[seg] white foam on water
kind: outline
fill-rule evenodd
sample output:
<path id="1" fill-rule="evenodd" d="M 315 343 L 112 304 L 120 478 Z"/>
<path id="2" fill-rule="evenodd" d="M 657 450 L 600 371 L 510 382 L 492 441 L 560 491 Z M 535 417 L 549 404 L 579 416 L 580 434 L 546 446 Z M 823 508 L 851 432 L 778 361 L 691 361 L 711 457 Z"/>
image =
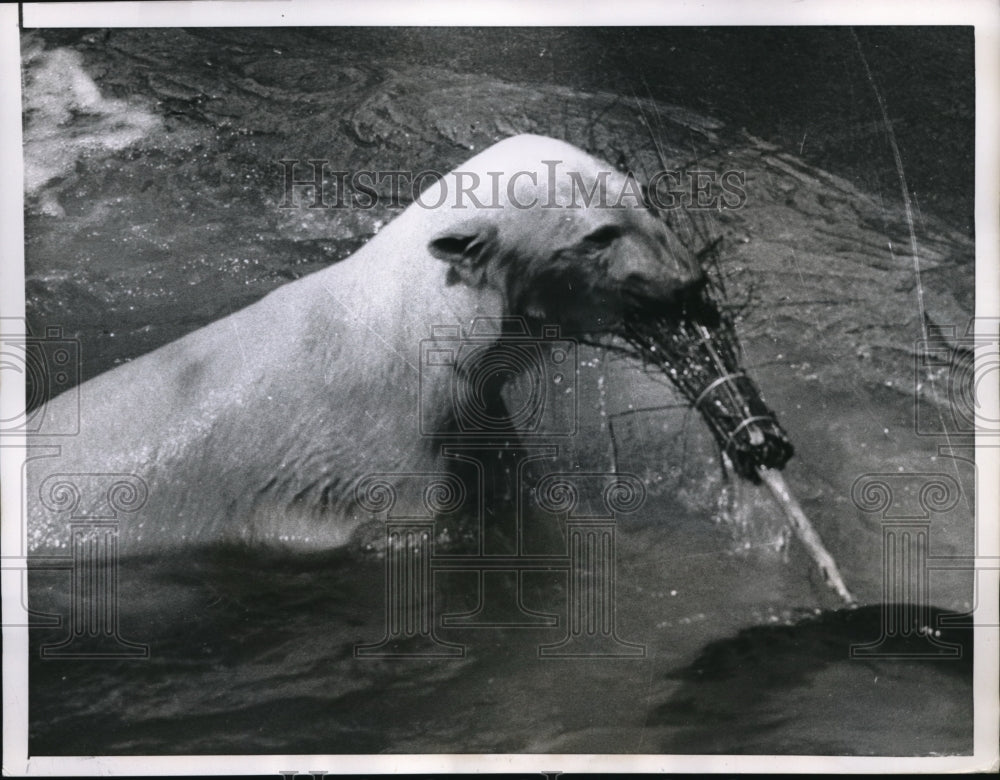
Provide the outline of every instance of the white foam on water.
<path id="1" fill-rule="evenodd" d="M 45 49 L 38 41 L 28 41 L 23 49 L 25 194 L 38 199 L 40 212 L 55 216 L 63 215 L 63 211 L 54 192 L 46 191 L 47 185 L 72 173 L 78 160 L 87 155 L 115 152 L 126 148 L 161 128 L 161 119 L 136 101 L 104 97 L 95 81 L 85 70 L 82 54 L 67 48 Z"/>

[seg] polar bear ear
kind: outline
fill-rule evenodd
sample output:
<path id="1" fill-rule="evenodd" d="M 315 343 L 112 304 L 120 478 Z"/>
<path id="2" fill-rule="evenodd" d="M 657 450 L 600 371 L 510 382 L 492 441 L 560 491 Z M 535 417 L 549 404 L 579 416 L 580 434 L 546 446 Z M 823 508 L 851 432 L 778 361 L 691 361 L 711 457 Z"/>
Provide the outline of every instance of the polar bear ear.
<path id="1" fill-rule="evenodd" d="M 481 283 L 486 264 L 493 253 L 497 231 L 496 226 L 483 220 L 471 220 L 439 233 L 429 242 L 428 249 L 433 256 L 450 264 L 447 280 L 448 284 L 463 282 L 472 286 L 477 286 Z"/>

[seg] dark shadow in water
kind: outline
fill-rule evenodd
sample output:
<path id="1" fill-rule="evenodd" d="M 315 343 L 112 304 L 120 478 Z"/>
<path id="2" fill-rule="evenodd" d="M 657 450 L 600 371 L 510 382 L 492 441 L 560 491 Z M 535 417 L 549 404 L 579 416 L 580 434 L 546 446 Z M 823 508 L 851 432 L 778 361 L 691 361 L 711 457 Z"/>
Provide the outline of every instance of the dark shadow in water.
<path id="1" fill-rule="evenodd" d="M 742 631 L 735 637 L 710 643 L 690 666 L 667 676 L 683 682 L 680 688 L 650 712 L 648 726 L 679 727 L 660 748 L 668 753 L 924 755 L 971 754 L 973 729 L 973 634 L 970 627 L 939 628 L 933 643 L 921 635 L 884 637 L 882 604 L 851 610 L 832 611 L 794 625 L 757 626 Z M 879 643 L 879 653 L 851 659 L 849 648 Z M 955 615 L 932 608 L 928 622 L 932 628 L 939 626 L 942 615 Z M 921 658 L 917 655 L 938 652 L 942 655 Z M 953 647 L 953 657 L 940 647 Z"/>

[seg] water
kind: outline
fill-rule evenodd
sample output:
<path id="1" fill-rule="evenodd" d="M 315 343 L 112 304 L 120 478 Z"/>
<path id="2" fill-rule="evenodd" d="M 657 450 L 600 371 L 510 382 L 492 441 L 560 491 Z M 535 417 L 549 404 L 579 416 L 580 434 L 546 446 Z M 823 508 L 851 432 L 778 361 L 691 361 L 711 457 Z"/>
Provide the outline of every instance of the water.
<path id="1" fill-rule="evenodd" d="M 619 637 L 646 645 L 646 658 L 539 659 L 537 646 L 559 641 L 565 629 L 444 629 L 441 639 L 468 646 L 464 659 L 358 659 L 354 646 L 379 641 L 385 633 L 381 564 L 341 554 L 281 560 L 252 552 L 214 551 L 171 561 L 145 561 L 127 566 L 121 637 L 149 643 L 150 659 L 119 661 L 43 660 L 32 654 L 32 753 L 74 755 L 96 751 L 114 754 L 503 752 L 885 754 L 921 755 L 963 753 L 971 749 L 971 648 L 968 630 L 946 631 L 943 639 L 964 643 L 961 660 L 849 660 L 846 645 L 872 642 L 880 636 L 881 614 L 877 606 L 848 611 L 791 610 L 784 606 L 799 588 L 787 573 L 762 594 L 752 561 L 712 553 L 707 544 L 678 566 L 643 565 L 634 542 L 654 543 L 656 528 L 625 541 L 619 579 Z M 527 607 L 559 613 L 564 595 L 559 577 L 540 574 L 528 578 Z M 458 611 L 474 602 L 469 578 L 439 581 L 439 601 Z M 34 631 L 34 640 L 55 639 L 61 631 Z M 757 626 L 733 635 L 738 625 Z"/>
<path id="2" fill-rule="evenodd" d="M 935 442 L 913 430 L 913 345 L 922 335 L 914 314 L 912 264 L 885 249 L 908 244 L 883 157 L 869 134 L 839 147 L 828 124 L 821 159 L 845 178 L 824 178 L 738 131 L 743 125 L 807 156 L 819 113 L 786 94 L 747 98 L 733 32 L 704 38 L 685 32 L 600 33 L 584 48 L 580 31 L 468 31 L 461 46 L 441 46 L 443 31 L 65 31 L 27 37 L 27 295 L 31 327 L 59 326 L 82 345 L 85 379 L 249 304 L 279 285 L 348 256 L 395 214 L 387 207 L 363 211 L 282 209 L 282 159 L 331 159 L 333 168 L 448 168 L 512 132 L 541 132 L 565 138 L 610 160 L 658 165 L 643 118 L 659 136 L 668 160 L 748 170 L 748 208 L 713 216 L 734 298 L 751 304 L 738 324 L 748 366 L 797 448 L 785 474 L 863 607 L 844 613 L 783 527 L 782 511 L 754 485 L 725 486 L 711 439 L 698 419 L 682 409 L 637 410 L 678 404 L 669 388 L 613 361 L 590 354 L 580 384 L 585 415 L 579 444 L 566 457 L 606 468 L 613 419 L 618 465 L 643 477 L 649 498 L 641 513 L 618 520 L 617 634 L 646 650 L 641 659 L 540 659 L 537 647 L 560 641 L 566 627 L 440 630 L 443 640 L 468 647 L 464 659 L 356 659 L 354 646 L 378 641 L 385 633 L 384 559 L 377 543 L 309 555 L 227 546 L 121 562 L 120 636 L 150 648 L 146 661 L 31 660 L 31 754 L 538 752 L 953 754 L 971 750 L 971 648 L 967 629 L 949 628 L 944 639 L 964 648 L 961 660 L 849 660 L 849 645 L 876 641 L 881 633 L 880 519 L 851 503 L 851 486 L 861 474 L 942 471 L 957 478 L 963 499 L 949 514 L 934 517 L 933 554 L 970 553 L 972 465 L 936 456 Z M 933 186 L 944 222 L 927 209 L 921 224 L 928 312 L 937 324 L 962 324 L 971 311 L 973 253 L 960 202 L 970 191 L 951 182 Z M 559 571 L 525 573 L 524 605 L 541 613 L 565 613 L 568 583 Z M 435 584 L 438 614 L 470 610 L 478 595 L 472 575 L 440 572 Z M 68 616 L 65 572 L 33 573 L 32 608 Z M 935 607 L 959 613 L 971 607 L 971 583 L 963 573 L 935 578 Z M 878 119 L 867 102 L 850 100 L 857 72 L 829 87 L 852 106 L 852 127 Z M 33 648 L 62 639 L 65 628 L 32 631 Z M 648 67 L 644 85 L 632 78 L 637 48 Z M 829 56 L 847 62 L 842 37 L 830 37 Z M 500 578 L 490 596 L 509 602 L 511 583 Z M 969 104 L 958 89 L 956 123 L 962 127 Z M 730 125 L 702 118 L 688 108 L 709 111 Z M 730 53 L 712 68 L 708 51 Z M 911 143 L 932 143 L 915 131 Z"/>

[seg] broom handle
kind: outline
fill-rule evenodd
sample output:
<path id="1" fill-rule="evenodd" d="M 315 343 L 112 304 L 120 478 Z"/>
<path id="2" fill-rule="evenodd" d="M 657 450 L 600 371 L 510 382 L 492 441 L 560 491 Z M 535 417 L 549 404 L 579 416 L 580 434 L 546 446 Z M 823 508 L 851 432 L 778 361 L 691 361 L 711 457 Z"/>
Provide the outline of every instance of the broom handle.
<path id="1" fill-rule="evenodd" d="M 824 576 L 828 585 L 834 589 L 847 606 L 855 606 L 856 602 L 844 583 L 834 559 L 826 549 L 820 537 L 800 506 L 791 493 L 781 473 L 760 465 L 757 469 L 758 474 L 784 509 L 796 535 L 803 544 Z"/>

